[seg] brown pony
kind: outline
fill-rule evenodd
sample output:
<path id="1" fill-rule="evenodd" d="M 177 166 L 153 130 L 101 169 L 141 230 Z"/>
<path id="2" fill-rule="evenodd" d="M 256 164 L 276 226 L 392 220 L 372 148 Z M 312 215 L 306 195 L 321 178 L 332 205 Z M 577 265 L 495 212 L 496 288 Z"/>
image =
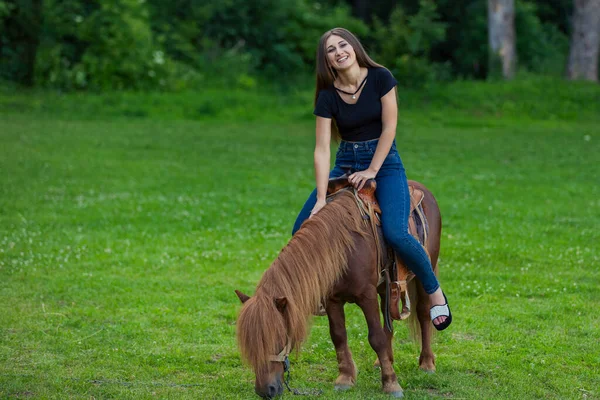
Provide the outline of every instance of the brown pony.
<path id="1" fill-rule="evenodd" d="M 292 350 L 298 350 L 307 336 L 311 316 L 318 308 L 321 301 L 325 301 L 330 327 L 330 333 L 337 355 L 339 374 L 334 388 L 344 390 L 355 385 L 357 370 L 347 343 L 344 309 L 345 302 L 356 303 L 362 310 L 367 321 L 369 343 L 377 354 L 382 376 L 383 391 L 400 398 L 403 394 L 393 368 L 392 333 L 381 326 L 377 294 L 378 274 L 376 240 L 369 226 L 362 217 L 353 195 L 348 192 L 342 192 L 303 225 L 264 274 L 257 287 L 255 296 L 249 297 L 238 291 L 237 295 L 244 304 L 237 321 L 237 338 L 242 357 L 255 371 L 255 392 L 263 398 L 272 398 L 282 393 L 284 372 L 290 366 L 287 357 Z M 435 371 L 435 360 L 430 344 L 432 331 L 429 316 L 429 298 L 415 277 L 409 287 L 412 311 L 411 316 L 414 339 L 421 331 L 420 369 Z M 422 185 L 409 180 L 409 184 L 426 193 L 422 204 L 430 229 L 427 250 L 436 274 L 441 228 L 441 217 L 435 197 Z M 388 251 L 383 248 L 384 263 L 389 263 Z M 379 292 L 383 306 L 385 299 L 385 290 Z M 384 247 L 385 241 L 379 241 Z"/>

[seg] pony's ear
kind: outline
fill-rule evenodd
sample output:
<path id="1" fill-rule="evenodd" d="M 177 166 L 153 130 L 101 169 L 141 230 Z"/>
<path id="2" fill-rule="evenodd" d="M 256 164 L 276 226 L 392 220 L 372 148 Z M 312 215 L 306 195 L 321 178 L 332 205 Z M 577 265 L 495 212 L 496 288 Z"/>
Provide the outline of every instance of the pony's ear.
<path id="1" fill-rule="evenodd" d="M 248 296 L 237 290 L 235 290 L 235 292 L 238 297 L 242 303 L 246 303 L 245 302 L 250 299 L 250 296 Z"/>
<path id="2" fill-rule="evenodd" d="M 287 299 L 284 297 L 280 297 L 282 298 L 276 298 L 275 301 L 276 308 L 277 308 L 279 312 L 283 313 L 285 310 L 287 306 Z"/>

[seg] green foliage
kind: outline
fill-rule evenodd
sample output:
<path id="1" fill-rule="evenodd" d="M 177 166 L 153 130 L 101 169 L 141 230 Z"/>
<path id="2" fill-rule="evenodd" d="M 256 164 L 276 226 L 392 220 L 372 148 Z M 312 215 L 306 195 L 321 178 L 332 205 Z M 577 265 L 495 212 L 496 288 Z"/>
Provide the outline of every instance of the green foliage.
<path id="1" fill-rule="evenodd" d="M 564 29 L 572 1 L 561 0 L 551 3 L 537 1 L 516 1 L 515 20 L 518 59 L 517 68 L 533 72 L 561 76 L 568 54 L 568 38 Z M 488 74 L 488 46 L 487 3 L 483 1 L 459 0 L 438 0 L 439 13 L 448 25 L 447 38 L 436 46 L 431 53 L 433 61 L 446 60 L 450 62 L 455 76 L 483 78 Z"/>
<path id="2" fill-rule="evenodd" d="M 45 27 L 36 65 L 36 79 L 41 85 L 66 89 L 138 89 L 161 88 L 178 89 L 198 87 L 207 80 L 225 85 L 253 87 L 257 84 L 256 75 L 283 81 L 313 69 L 317 38 L 326 30 L 341 24 L 361 35 L 367 35 L 367 26 L 351 16 L 348 7 L 323 5 L 306 0 L 282 1 L 274 0 L 205 2 L 197 0 L 159 1 L 116 0 L 83 2 L 79 0 L 48 0 L 46 6 Z"/>
<path id="3" fill-rule="evenodd" d="M 341 5 L 329 7 L 316 2 L 311 2 L 303 0 L 298 5 L 294 12 L 289 15 L 289 21 L 282 26 L 290 51 L 296 52 L 300 55 L 303 65 L 309 67 L 311 71 L 314 70 L 315 63 L 316 49 L 319 39 L 323 33 L 335 27 L 343 27 L 354 33 L 357 37 L 362 38 L 367 37 L 369 30 L 368 26 L 359 20 L 351 16 L 351 11 L 348 7 Z"/>
<path id="4" fill-rule="evenodd" d="M 5 18 L 9 15 L 11 10 L 14 6 L 10 3 L 9 2 L 4 0 L 0 0 L 0 28 L 3 28 L 5 24 Z"/>
<path id="5" fill-rule="evenodd" d="M 419 87 L 440 79 L 449 78 L 449 71 L 446 65 L 440 64 L 434 64 L 429 61 L 430 52 L 434 45 L 445 39 L 446 24 L 441 21 L 434 2 L 430 0 L 420 0 L 418 12 L 412 15 L 406 15 L 405 11 L 399 6 L 395 8 L 390 17 L 390 22 L 386 25 L 379 20 L 375 18 L 373 37 L 374 41 L 377 45 L 376 52 L 376 59 L 391 70 L 401 85 Z"/>
<path id="6" fill-rule="evenodd" d="M 42 25 L 42 0 L 9 0 L 0 2 L 0 79 L 9 79 L 28 86 L 33 85 L 33 62 L 36 53 Z"/>
<path id="7" fill-rule="evenodd" d="M 139 89 L 159 88 L 166 86 L 173 67 L 153 37 L 144 3 L 137 0 L 111 0 L 83 3 L 76 1 L 48 0 L 48 34 L 39 51 L 36 70 L 38 81 L 49 86 L 67 89 L 122 89 L 126 88 Z"/>
<path id="8" fill-rule="evenodd" d="M 2 67 L 0 70 L 0 78 L 5 78 L 10 77 L 5 73 L 6 67 L 6 60 L 11 52 L 11 48 L 9 46 L 11 42 L 9 38 L 6 33 L 6 27 L 8 18 L 11 12 L 14 7 L 14 5 L 7 1 L 0 0 L 0 58 L 0 66 Z"/>
<path id="9" fill-rule="evenodd" d="M 169 1 L 157 0 L 147 0 L 147 7 L 149 12 L 151 28 L 157 39 L 163 46 L 167 55 L 176 61 L 194 65 L 198 62 L 200 52 L 206 51 L 212 47 L 214 41 L 205 34 L 206 27 L 213 13 L 215 7 L 214 2 L 209 2 L 202 0 L 173 0 Z"/>
<path id="10" fill-rule="evenodd" d="M 488 58 L 487 1 L 459 0 L 440 0 L 437 2 L 439 11 L 448 26 L 446 38 L 433 47 L 431 54 L 432 60 L 451 63 L 453 76 L 466 77 L 482 78 L 486 76 Z"/>
<path id="11" fill-rule="evenodd" d="M 181 90 L 202 88 L 209 82 L 216 86 L 254 88 L 266 81 L 276 81 L 284 88 L 314 71 L 315 47 L 321 34 L 336 26 L 346 27 L 359 37 L 376 60 L 390 68 L 404 86 L 422 86 L 434 81 L 460 77 L 485 78 L 488 74 L 487 5 L 483 0 L 406 0 L 399 4 L 392 0 L 375 0 L 367 11 L 356 2 L 340 0 L 223 0 L 219 1 L 187 0 L 0 0 L 0 78 L 23 84 L 59 88 L 64 90 L 153 89 Z M 541 0 L 524 0 L 516 3 L 516 22 L 519 69 L 534 73 L 562 75 L 568 52 L 569 15 L 572 11 L 572 0 L 557 0 L 549 3 Z M 361 14 L 362 21 L 352 16 Z"/>
<path id="12" fill-rule="evenodd" d="M 365 24 L 350 16 L 349 7 L 324 5 L 306 0 L 283 1 L 275 0 L 230 0 L 205 4 L 200 6 L 191 0 L 181 0 L 177 5 L 190 13 L 174 10 L 172 6 L 155 4 L 157 8 L 152 13 L 167 7 L 174 19 L 182 21 L 183 29 L 177 29 L 178 33 L 169 32 L 165 33 L 168 53 L 197 67 L 208 74 L 215 75 L 238 82 L 248 80 L 248 76 L 260 72 L 263 76 L 283 80 L 313 67 L 317 40 L 322 33 L 335 26 L 341 25 L 353 30 L 358 34 L 366 34 L 368 30 Z"/>
<path id="13" fill-rule="evenodd" d="M 572 19 L 574 4 L 574 0 L 554 0 L 550 1 L 546 0 L 527 0 L 535 5 L 536 9 L 536 14 L 544 24 L 549 24 L 555 26 L 558 30 L 564 34 L 569 35 L 572 29 Z"/>
<path id="14" fill-rule="evenodd" d="M 559 76 L 563 74 L 566 63 L 569 46 L 569 39 L 566 34 L 560 31 L 557 25 L 542 22 L 537 14 L 538 7 L 533 3 L 524 1 L 516 2 L 515 28 L 517 33 L 516 41 L 518 56 L 519 68 L 538 73 L 548 74 Z"/>

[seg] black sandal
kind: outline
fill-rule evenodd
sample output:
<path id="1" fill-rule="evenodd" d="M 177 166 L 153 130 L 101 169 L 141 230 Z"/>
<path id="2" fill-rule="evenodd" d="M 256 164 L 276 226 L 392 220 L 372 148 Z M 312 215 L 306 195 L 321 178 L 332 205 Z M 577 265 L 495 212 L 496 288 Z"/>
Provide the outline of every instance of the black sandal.
<path id="1" fill-rule="evenodd" d="M 439 332 L 447 328 L 451 324 L 452 320 L 452 314 L 449 307 L 446 295 L 442 292 L 446 303 L 442 305 L 435 305 L 430 308 L 430 317 L 433 325 Z M 441 323 L 436 325 L 433 321 L 437 318 L 443 316 L 447 317 L 445 321 Z"/>

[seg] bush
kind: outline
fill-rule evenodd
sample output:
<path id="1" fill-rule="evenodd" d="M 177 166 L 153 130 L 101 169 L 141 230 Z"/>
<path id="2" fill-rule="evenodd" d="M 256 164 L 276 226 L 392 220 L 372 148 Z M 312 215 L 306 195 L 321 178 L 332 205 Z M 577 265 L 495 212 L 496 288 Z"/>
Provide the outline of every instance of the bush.
<path id="1" fill-rule="evenodd" d="M 444 40 L 445 36 L 446 25 L 439 21 L 435 3 L 430 0 L 420 0 L 420 8 L 416 14 L 408 16 L 400 6 L 396 7 L 392 13 L 388 25 L 384 25 L 380 20 L 375 19 L 374 24 L 373 40 L 376 46 L 375 55 L 376 61 L 384 65 L 391 70 L 401 85 L 416 87 L 422 86 L 437 80 L 449 79 L 450 73 L 449 64 L 436 64 L 429 61 L 430 51 L 434 45 Z"/>
<path id="2" fill-rule="evenodd" d="M 34 84 L 67 90 L 142 89 L 168 89 L 203 88 L 207 82 L 214 86 L 257 87 L 263 79 L 286 87 L 314 72 L 316 46 L 322 33 L 334 27 L 342 26 L 355 33 L 376 60 L 389 68 L 403 85 L 417 87 L 453 76 L 486 78 L 488 51 L 486 2 L 471 0 L 407 0 L 385 15 L 393 1 L 378 1 L 372 8 L 385 22 L 375 17 L 370 25 L 353 17 L 347 0 L 221 0 L 217 2 L 200 0 L 42 0 L 25 0 L 0 0 L 0 78 L 27 85 Z M 569 0 L 559 0 L 551 4 L 538 0 L 524 0 L 516 3 L 518 67 L 525 72 L 561 75 L 567 58 L 569 42 L 565 28 Z"/>
<path id="3" fill-rule="evenodd" d="M 483 1 L 459 0 L 439 0 L 437 3 L 440 11 L 448 25 L 445 40 L 438 42 L 433 48 L 431 55 L 433 61 L 445 61 L 450 63 L 453 76 L 475 78 L 484 78 L 487 72 L 488 54 L 487 2 Z"/>
<path id="4" fill-rule="evenodd" d="M 515 23 L 518 59 L 517 68 L 536 73 L 549 74 L 557 76 L 562 75 L 568 52 L 569 40 L 563 28 L 568 15 L 571 2 L 564 0 L 558 0 L 550 3 L 540 0 L 517 1 L 515 11 Z M 450 60 L 454 76 L 484 78 L 488 73 L 488 38 L 487 5 L 486 1 L 458 0 L 438 0 L 437 3 L 444 20 L 449 24 L 446 39 L 435 46 L 431 54 L 433 60 Z"/>
<path id="5" fill-rule="evenodd" d="M 548 74 L 559 76 L 563 75 L 569 50 L 569 39 L 564 33 L 560 32 L 556 25 L 546 24 L 542 23 L 537 14 L 537 6 L 529 2 L 516 2 L 515 28 L 517 32 L 517 48 L 519 69 L 524 69 L 535 73 Z"/>
<path id="6" fill-rule="evenodd" d="M 89 2 L 49 0 L 46 25 L 47 31 L 38 53 L 36 70 L 38 82 L 42 85 L 67 89 L 144 89 L 168 86 L 174 67 L 154 39 L 149 25 L 148 16 L 144 3 L 137 0 L 103 0 L 99 2 Z"/>
<path id="7" fill-rule="evenodd" d="M 150 17 L 150 25 L 156 41 L 165 49 L 166 58 L 187 65 L 190 69 L 198 71 L 199 80 L 208 80 L 214 85 L 239 85 L 250 87 L 256 86 L 258 76 L 281 82 L 286 82 L 314 69 L 316 47 L 318 39 L 323 32 L 336 26 L 343 26 L 360 35 L 365 35 L 369 32 L 366 25 L 352 16 L 348 7 L 323 4 L 307 0 L 291 0 L 287 1 L 273 0 L 226 0 L 218 2 L 209 2 L 197 0 L 175 0 L 168 2 L 160 0 L 148 0 L 147 6 Z"/>
<path id="8" fill-rule="evenodd" d="M 28 86 L 34 85 L 34 70 L 32 61 L 35 57 L 42 24 L 42 0 L 0 0 L 0 79 L 9 79 Z"/>
<path id="9" fill-rule="evenodd" d="M 344 6 L 332 7 L 305 0 L 282 1 L 278 0 L 231 0 L 215 4 L 204 28 L 204 35 L 211 39 L 204 42 L 200 51 L 205 54 L 202 69 L 210 71 L 212 65 L 206 62 L 207 58 L 213 62 L 221 57 L 242 59 L 242 68 L 236 68 L 232 73 L 251 74 L 257 72 L 266 77 L 284 81 L 300 73 L 314 70 L 316 47 L 320 36 L 326 31 L 337 26 L 343 26 L 360 36 L 368 34 L 368 28 L 364 23 L 352 17 L 349 8 Z"/>

